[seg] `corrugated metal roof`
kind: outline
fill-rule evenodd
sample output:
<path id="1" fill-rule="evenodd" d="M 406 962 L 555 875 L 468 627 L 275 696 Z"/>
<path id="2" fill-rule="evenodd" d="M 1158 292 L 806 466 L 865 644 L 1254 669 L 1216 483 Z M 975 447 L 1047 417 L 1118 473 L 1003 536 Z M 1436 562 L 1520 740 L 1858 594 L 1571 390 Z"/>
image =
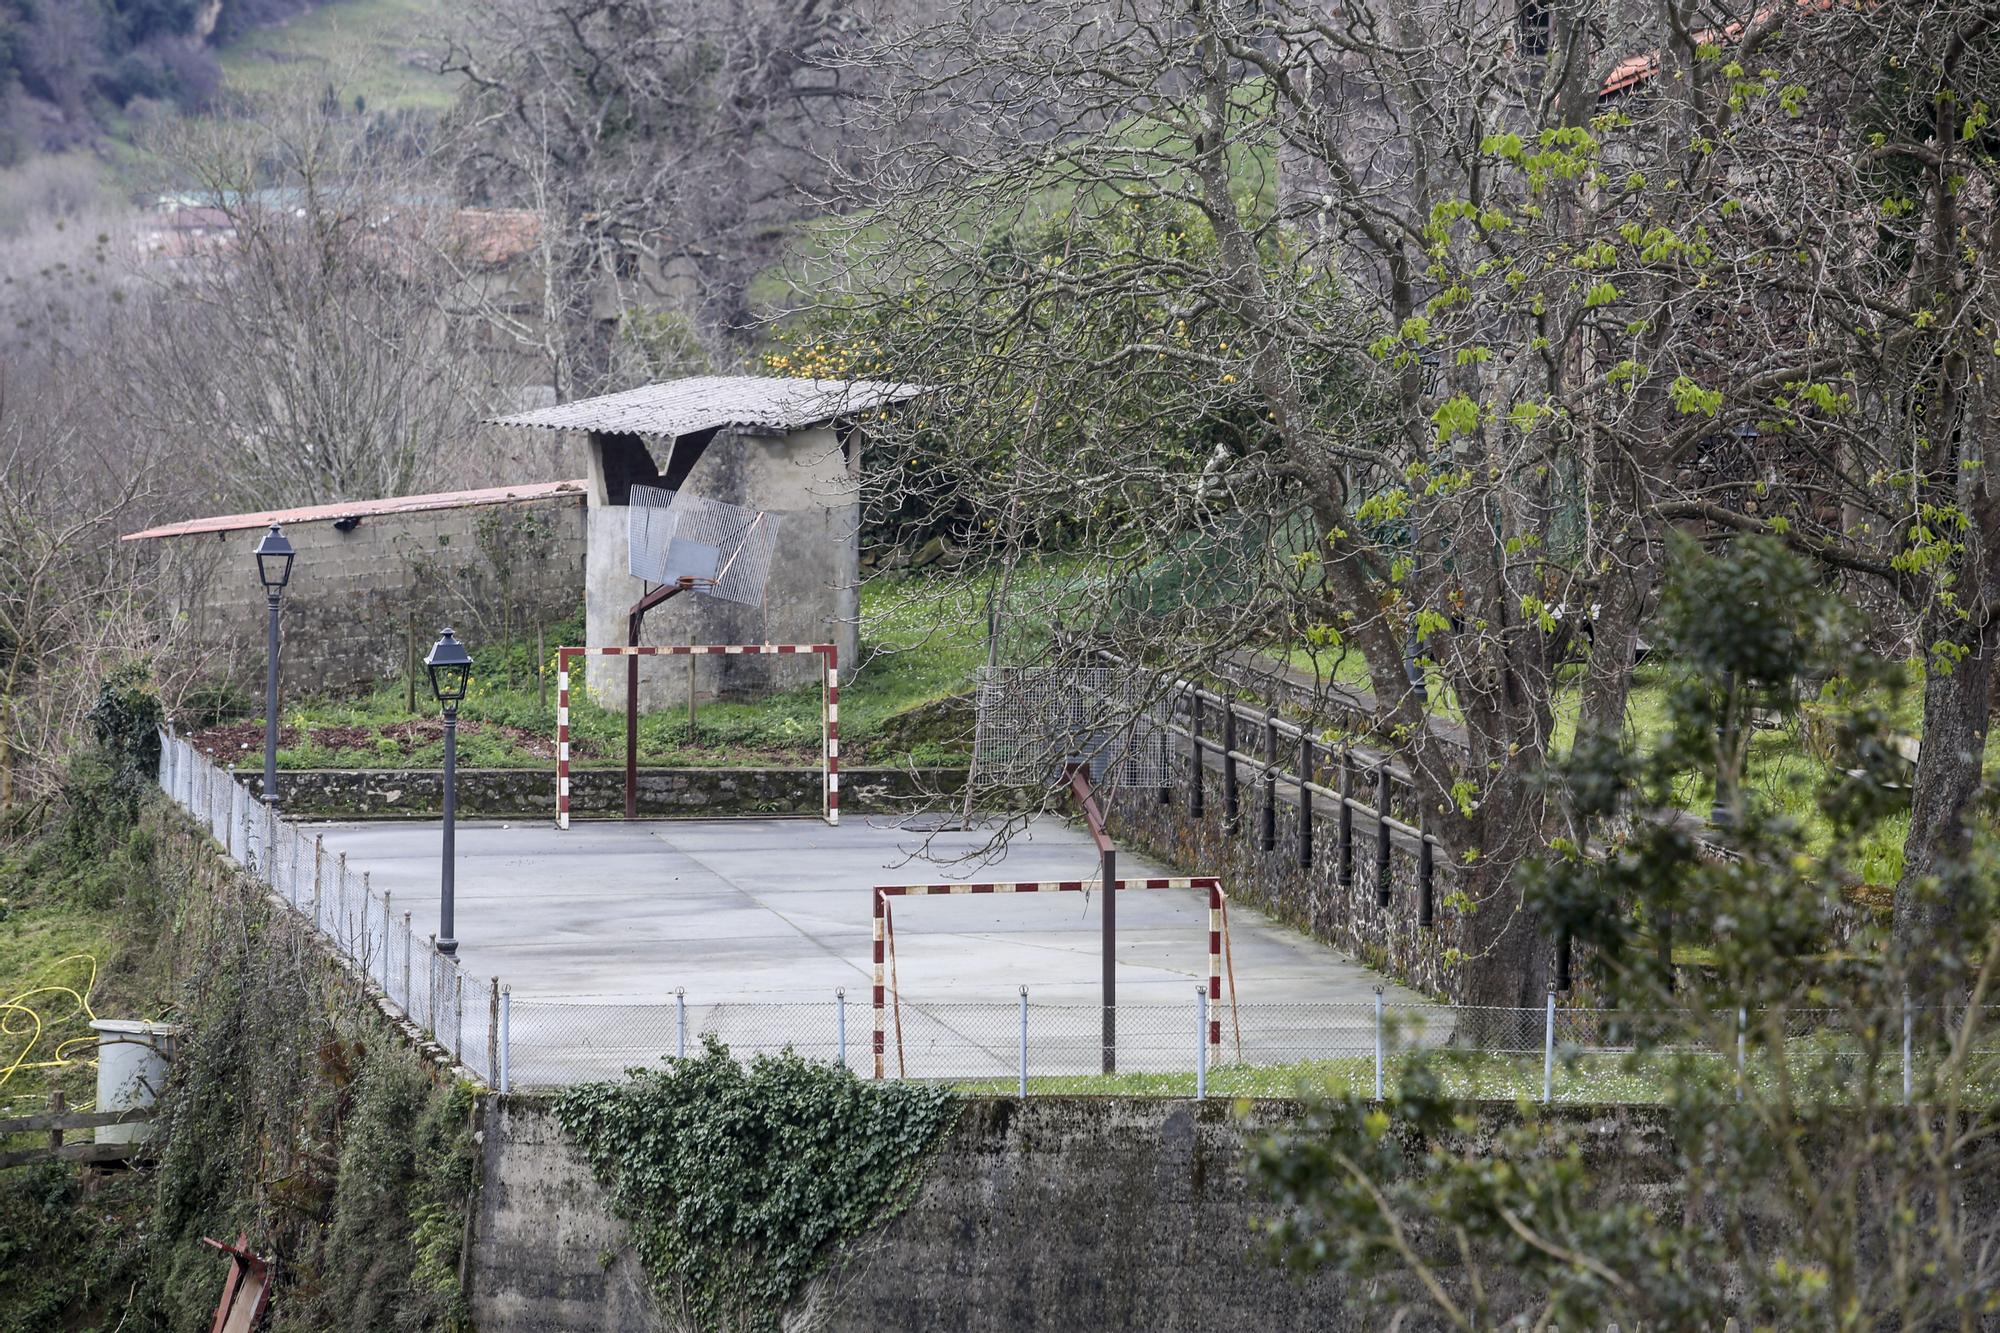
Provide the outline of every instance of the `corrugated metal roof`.
<path id="1" fill-rule="evenodd" d="M 705 376 L 677 380 L 494 419 L 490 424 L 661 436 L 679 436 L 721 428 L 784 431 L 795 430 L 904 401 L 930 391 L 924 386 L 860 380 L 852 381 L 750 376 Z"/>
<path id="2" fill-rule="evenodd" d="M 582 479 L 336 503 L 297 508 L 209 517 L 156 527 L 125 535 L 124 541 L 257 529 L 274 523 L 293 524 L 333 520 L 348 516 L 365 517 L 453 509 L 541 499 L 565 495 L 584 496 L 587 484 Z"/>

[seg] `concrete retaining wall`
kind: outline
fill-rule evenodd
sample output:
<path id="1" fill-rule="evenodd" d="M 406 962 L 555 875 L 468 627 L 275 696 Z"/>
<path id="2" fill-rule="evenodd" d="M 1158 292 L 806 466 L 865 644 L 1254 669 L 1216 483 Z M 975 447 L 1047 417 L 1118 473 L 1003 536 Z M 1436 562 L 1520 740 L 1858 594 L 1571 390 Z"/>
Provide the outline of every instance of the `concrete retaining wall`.
<path id="1" fill-rule="evenodd" d="M 817 770 L 699 768 L 640 770 L 638 812 L 649 817 L 741 815 L 814 815 L 822 811 L 822 777 Z M 281 805 L 290 814 L 321 818 L 413 818 L 441 813 L 442 773 L 436 770 L 356 770 L 292 770 L 280 774 Z M 966 776 L 963 769 L 859 768 L 840 772 L 842 812 L 860 815 L 909 813 L 922 808 L 937 796 L 961 790 Z M 469 769 L 458 770 L 459 812 L 470 817 L 554 818 L 554 777 L 552 769 Z M 572 811 L 580 817 L 623 814 L 623 769 L 585 769 L 572 772 Z M 261 772 L 243 771 L 237 777 L 253 795 L 261 795 Z"/>
<path id="2" fill-rule="evenodd" d="M 816 1328 L 833 1333 L 920 1329 L 945 1333 L 1262 1330 L 1353 1331 L 1376 1326 L 1365 1307 L 1332 1276 L 1297 1281 L 1262 1258 L 1252 1226 L 1261 1206 L 1247 1186 L 1242 1163 L 1256 1137 L 1296 1125 L 1303 1111 L 1292 1102 L 1231 1103 L 1098 1098 L 969 1101 L 908 1210 L 880 1231 L 844 1249 L 808 1297 Z M 675 1329 L 644 1297 L 644 1280 L 622 1224 L 608 1216 L 605 1196 L 540 1103 L 505 1098 L 488 1108 L 483 1153 L 484 1182 L 470 1267 L 471 1312 L 481 1333 Z M 1557 1108 L 1606 1189 L 1671 1205 L 1666 1131 L 1657 1111 Z M 1494 1107 L 1485 1131 L 1515 1117 L 1511 1108 Z"/>

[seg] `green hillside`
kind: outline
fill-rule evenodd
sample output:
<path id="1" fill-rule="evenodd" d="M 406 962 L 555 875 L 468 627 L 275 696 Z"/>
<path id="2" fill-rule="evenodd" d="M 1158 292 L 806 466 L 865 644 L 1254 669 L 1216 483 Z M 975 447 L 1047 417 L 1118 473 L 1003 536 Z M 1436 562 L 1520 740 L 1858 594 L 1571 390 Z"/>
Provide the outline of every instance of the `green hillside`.
<path id="1" fill-rule="evenodd" d="M 371 111 L 442 111 L 452 102 L 456 80 L 437 71 L 446 50 L 455 7 L 449 0 L 339 0 L 275 26 L 257 29 L 231 42 L 218 52 L 227 90 L 252 97 L 295 90 L 302 85 L 331 84 L 345 101 L 360 96 Z"/>

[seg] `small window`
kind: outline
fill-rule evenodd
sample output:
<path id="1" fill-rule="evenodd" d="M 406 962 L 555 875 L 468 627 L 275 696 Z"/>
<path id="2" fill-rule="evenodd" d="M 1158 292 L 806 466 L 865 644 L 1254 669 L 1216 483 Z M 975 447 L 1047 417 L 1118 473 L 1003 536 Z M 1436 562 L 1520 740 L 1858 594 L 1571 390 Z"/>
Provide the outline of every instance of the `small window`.
<path id="1" fill-rule="evenodd" d="M 1551 44 L 1552 18 L 1548 0 L 1521 0 L 1519 11 L 1519 50 L 1525 57 L 1546 57 Z"/>

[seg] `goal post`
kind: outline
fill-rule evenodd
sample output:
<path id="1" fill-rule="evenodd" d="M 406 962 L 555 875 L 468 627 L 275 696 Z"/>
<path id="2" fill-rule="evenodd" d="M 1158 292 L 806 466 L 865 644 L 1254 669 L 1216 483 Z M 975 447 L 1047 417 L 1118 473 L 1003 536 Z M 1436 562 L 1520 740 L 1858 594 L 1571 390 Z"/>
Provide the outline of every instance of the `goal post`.
<path id="1" fill-rule="evenodd" d="M 887 1015 L 886 958 L 888 899 L 899 897 L 1036 894 L 1086 891 L 1099 886 L 1096 880 L 1071 879 L 1039 881 L 954 882 L 874 886 L 871 890 L 873 944 L 872 977 L 874 1079 L 884 1078 Z M 1208 1025 L 1204 1036 L 1211 1068 L 1219 1061 L 1223 934 L 1223 891 L 1220 877 L 1210 876 L 1117 879 L 1112 882 L 1113 891 L 1167 889 L 1204 889 L 1208 899 Z"/>
<path id="2" fill-rule="evenodd" d="M 822 665 L 822 743 L 820 749 L 822 780 L 822 818 L 831 826 L 839 823 L 839 784 L 838 649 L 836 644 L 800 644 L 591 646 L 562 646 L 557 649 L 556 768 L 556 825 L 560 830 L 570 828 L 571 795 L 570 685 L 572 660 L 596 655 L 612 657 L 741 655 L 816 656 Z"/>

